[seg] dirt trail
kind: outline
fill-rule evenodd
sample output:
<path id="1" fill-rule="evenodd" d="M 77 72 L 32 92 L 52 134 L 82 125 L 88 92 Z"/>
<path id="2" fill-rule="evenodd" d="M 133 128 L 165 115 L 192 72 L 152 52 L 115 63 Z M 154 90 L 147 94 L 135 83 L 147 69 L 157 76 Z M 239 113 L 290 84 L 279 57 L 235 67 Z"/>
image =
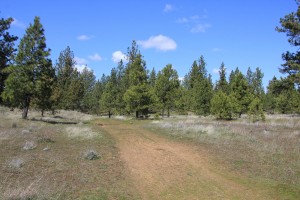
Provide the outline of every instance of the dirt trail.
<path id="1" fill-rule="evenodd" d="M 127 124 L 117 121 L 107 122 L 101 127 L 116 139 L 118 148 L 120 149 L 121 158 L 125 164 L 129 175 L 134 180 L 136 188 L 143 199 L 187 199 L 189 200 L 196 199 L 271 199 L 262 191 L 258 191 L 229 179 L 212 169 L 213 164 L 209 158 L 206 151 L 201 150 L 196 146 L 169 140 L 133 124 Z"/>

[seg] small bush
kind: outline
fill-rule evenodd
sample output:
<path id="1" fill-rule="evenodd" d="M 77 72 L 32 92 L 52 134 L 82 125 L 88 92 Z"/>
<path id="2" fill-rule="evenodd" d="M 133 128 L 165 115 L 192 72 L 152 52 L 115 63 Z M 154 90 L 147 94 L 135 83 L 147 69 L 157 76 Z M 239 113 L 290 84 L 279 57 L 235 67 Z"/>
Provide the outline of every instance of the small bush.
<path id="1" fill-rule="evenodd" d="M 36 148 L 36 144 L 32 141 L 26 141 L 25 145 L 23 147 L 24 150 L 32 150 Z"/>
<path id="2" fill-rule="evenodd" d="M 100 158 L 100 155 L 94 150 L 90 150 L 92 149 L 89 150 L 84 154 L 84 158 L 88 160 L 95 160 Z"/>
<path id="3" fill-rule="evenodd" d="M 17 158 L 12 160 L 8 163 L 8 166 L 13 169 L 17 170 L 24 166 L 25 163 L 23 159 Z"/>

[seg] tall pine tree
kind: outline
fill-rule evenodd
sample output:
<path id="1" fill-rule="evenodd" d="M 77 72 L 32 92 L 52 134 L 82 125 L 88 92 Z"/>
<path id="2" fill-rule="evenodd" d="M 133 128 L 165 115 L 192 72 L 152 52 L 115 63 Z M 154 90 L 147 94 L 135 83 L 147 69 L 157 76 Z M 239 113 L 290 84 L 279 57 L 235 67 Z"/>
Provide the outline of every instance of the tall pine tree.
<path id="1" fill-rule="evenodd" d="M 177 97 L 178 99 L 178 90 L 180 82 L 179 81 L 177 71 L 173 68 L 171 64 L 167 64 L 162 70 L 158 72 L 157 78 L 155 86 L 156 93 L 162 108 L 162 115 L 164 118 L 164 113 L 166 109 L 168 117 L 170 116 L 170 109 L 174 108 L 175 106 L 175 101 Z"/>
<path id="2" fill-rule="evenodd" d="M 203 56 L 200 56 L 198 62 L 195 60 L 192 65 L 190 72 L 186 75 L 184 80 L 184 84 L 183 84 L 187 94 L 188 94 L 189 98 L 186 98 L 187 103 L 185 103 L 188 107 L 187 109 L 191 111 L 200 115 L 205 115 L 209 114 L 210 110 L 210 101 L 212 97 L 212 90 L 211 77 L 207 75 L 206 64 L 206 63 Z"/>
<path id="3" fill-rule="evenodd" d="M 41 23 L 39 17 L 35 17 L 34 22 L 27 28 L 26 33 L 20 42 L 18 49 L 18 53 L 15 59 L 15 64 L 10 66 L 8 69 L 9 75 L 5 83 L 6 85 L 5 89 L 3 93 L 3 98 L 10 101 L 13 106 L 19 106 L 23 109 L 22 118 L 27 118 L 29 107 L 32 100 L 35 99 L 36 102 L 43 102 L 50 95 L 48 95 L 51 90 L 48 88 L 51 83 L 53 79 L 52 66 L 51 61 L 48 57 L 50 54 L 50 49 L 47 49 L 46 44 L 46 39 L 44 33 L 44 29 Z M 38 107 L 43 110 L 45 103 L 38 104 Z"/>
<path id="4" fill-rule="evenodd" d="M 215 89 L 219 91 L 220 90 L 227 94 L 228 94 L 228 83 L 226 77 L 226 68 L 224 63 L 222 62 L 220 67 L 219 70 L 219 80 L 216 84 L 216 88 Z"/>
<path id="5" fill-rule="evenodd" d="M 131 48 L 128 48 L 128 54 L 127 52 L 128 62 L 125 71 L 125 84 L 128 88 L 124 95 L 124 101 L 126 104 L 126 108 L 129 113 L 134 111 L 138 119 L 140 113 L 146 116 L 149 112 L 149 110 L 154 101 L 154 97 L 155 95 L 151 89 L 148 82 L 148 78 L 146 66 L 146 62 L 143 60 L 143 56 L 141 54 L 135 41 L 133 41 Z"/>
<path id="6" fill-rule="evenodd" d="M 67 46 L 65 50 L 61 51 L 61 52 L 55 66 L 56 75 L 56 79 L 54 89 L 52 96 L 52 98 L 54 102 L 54 108 L 59 109 L 71 109 L 71 108 L 67 106 L 70 105 L 68 93 L 70 85 L 72 81 L 72 78 L 77 78 L 78 74 L 78 73 L 75 68 L 75 64 L 76 64 L 74 57 L 74 53 L 73 52 L 69 46 Z"/>
<path id="7" fill-rule="evenodd" d="M 287 15 L 280 19 L 280 27 L 276 27 L 277 32 L 286 33 L 288 37 L 288 41 L 292 46 L 299 47 L 300 45 L 300 2 L 296 1 L 298 5 L 297 13 L 293 12 Z M 298 91 L 300 91 L 299 86 L 300 88 L 300 52 L 299 50 L 294 53 L 287 51 L 288 52 L 282 54 L 282 57 L 285 62 L 280 69 L 280 73 L 281 72 L 288 75 L 298 86 Z"/>
<path id="8" fill-rule="evenodd" d="M 8 31 L 13 20 L 12 18 L 5 19 L 1 18 L 0 21 L 0 103 L 1 105 L 2 101 L 1 95 L 4 89 L 4 85 L 6 78 L 7 80 L 8 73 L 4 72 L 7 67 L 11 64 L 14 54 L 16 50 L 14 47 L 14 43 L 18 38 L 18 37 L 11 35 Z"/>

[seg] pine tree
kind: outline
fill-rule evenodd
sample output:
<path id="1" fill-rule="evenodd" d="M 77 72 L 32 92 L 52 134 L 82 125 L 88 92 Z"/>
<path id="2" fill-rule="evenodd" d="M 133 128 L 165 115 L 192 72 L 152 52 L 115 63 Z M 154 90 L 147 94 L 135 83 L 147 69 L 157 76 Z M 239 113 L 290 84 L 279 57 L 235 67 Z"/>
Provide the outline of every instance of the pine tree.
<path id="1" fill-rule="evenodd" d="M 162 70 L 158 72 L 157 78 L 155 86 L 156 93 L 162 108 L 162 115 L 164 118 L 164 111 L 167 110 L 167 114 L 169 118 L 170 115 L 170 109 L 174 108 L 175 106 L 175 98 L 176 100 L 178 94 L 178 90 L 180 83 L 178 77 L 177 71 L 173 68 L 171 64 L 167 64 Z"/>
<path id="2" fill-rule="evenodd" d="M 248 114 L 249 118 L 252 122 L 255 122 L 261 120 L 265 121 L 265 117 L 263 109 L 263 104 L 260 98 L 259 97 L 255 97 L 252 101 L 249 106 Z"/>
<path id="3" fill-rule="evenodd" d="M 247 71 L 246 78 L 249 86 L 252 87 L 253 87 L 253 77 L 253 73 L 250 67 L 249 66 Z M 253 88 L 251 89 L 254 90 Z"/>
<path id="4" fill-rule="evenodd" d="M 64 103 L 65 109 L 78 110 L 80 109 L 81 101 L 83 97 L 84 93 L 84 87 L 82 79 L 80 77 L 80 73 L 75 69 L 71 76 L 69 80 L 70 81 L 66 90 L 64 93 Z"/>
<path id="5" fill-rule="evenodd" d="M 10 101 L 13 106 L 19 106 L 23 109 L 22 118 L 27 118 L 27 116 L 30 104 L 33 99 L 36 98 L 36 101 L 43 101 L 43 98 L 47 98 L 47 97 L 40 95 L 41 91 L 43 88 L 44 82 L 52 79 L 51 74 L 51 60 L 47 58 L 50 54 L 50 49 L 46 49 L 46 39 L 44 34 L 44 30 L 39 17 L 35 17 L 34 22 L 27 28 L 26 33 L 20 42 L 18 49 L 18 53 L 15 59 L 15 64 L 10 66 L 8 69 L 9 75 L 5 83 L 6 85 L 5 89 L 3 93 L 3 98 Z"/>
<path id="6" fill-rule="evenodd" d="M 238 105 L 237 109 L 239 117 L 241 117 L 242 114 L 247 113 L 249 106 L 253 98 L 253 96 L 250 87 L 247 82 L 248 82 L 246 78 L 240 71 L 237 67 L 236 70 L 232 72 L 231 72 L 230 76 L 229 89 L 229 93 L 235 97 L 237 99 Z"/>
<path id="7" fill-rule="evenodd" d="M 147 117 L 151 105 L 155 104 L 157 100 L 156 96 L 150 88 L 150 86 L 146 84 L 141 84 L 139 85 L 133 86 L 128 89 L 124 95 L 124 100 L 126 103 L 126 108 L 129 113 L 135 111 L 136 114 L 136 118 L 140 117 L 140 114 Z"/>
<path id="8" fill-rule="evenodd" d="M 210 110 L 210 101 L 212 97 L 212 91 L 213 89 L 211 81 L 211 77 L 207 75 L 206 64 L 206 63 L 203 56 L 200 56 L 199 60 L 193 62 L 190 72 L 185 77 L 184 84 L 183 84 L 187 91 L 187 95 L 190 97 L 185 100 L 188 102 L 184 103 L 189 107 L 187 109 L 196 113 L 200 115 L 205 115 L 209 114 Z"/>
<path id="9" fill-rule="evenodd" d="M 294 81 L 290 77 L 278 79 L 275 76 L 269 83 L 267 89 L 266 99 L 264 105 L 265 109 L 273 113 L 276 111 L 283 114 L 290 113 L 298 113 L 299 111 L 299 106 L 298 102 L 300 102 L 300 97 L 299 93 L 295 87 Z"/>
<path id="10" fill-rule="evenodd" d="M 127 89 L 126 86 L 125 72 L 125 68 L 122 59 L 118 64 L 116 71 L 116 86 L 115 86 L 117 90 L 116 103 L 116 111 L 120 114 L 124 114 L 126 105 L 123 99 L 125 93 Z"/>
<path id="11" fill-rule="evenodd" d="M 226 68 L 224 63 L 222 61 L 219 71 L 219 80 L 216 84 L 216 90 L 220 90 L 224 92 L 224 93 L 228 93 L 228 83 L 226 77 Z"/>
<path id="12" fill-rule="evenodd" d="M 106 84 L 102 95 L 100 100 L 100 104 L 101 110 L 108 113 L 110 119 L 113 112 L 113 110 L 115 110 L 117 106 L 117 97 L 119 93 L 118 92 L 118 88 L 117 81 L 118 83 L 117 74 L 117 70 L 114 68 L 113 68 Z"/>
<path id="13" fill-rule="evenodd" d="M 96 80 L 95 86 L 94 86 L 92 91 L 91 94 L 92 97 L 91 102 L 91 107 L 90 109 L 91 113 L 99 115 L 100 114 L 99 110 L 100 112 L 100 100 L 103 93 L 103 89 L 104 90 L 101 82 L 98 80 L 97 82 Z"/>
<path id="14" fill-rule="evenodd" d="M 128 48 L 128 54 L 127 52 L 128 62 L 125 71 L 125 75 L 124 79 L 126 87 L 128 88 L 124 95 L 124 100 L 126 104 L 126 108 L 129 113 L 135 111 L 137 117 L 139 117 L 139 114 L 147 115 L 153 101 L 155 95 L 153 93 L 147 81 L 148 79 L 146 66 L 146 62 L 144 61 L 142 56 L 135 41 L 133 41 L 131 48 Z"/>
<path id="15" fill-rule="evenodd" d="M 261 70 L 261 69 L 257 67 L 254 73 L 253 72 L 253 77 L 252 84 L 253 82 L 254 95 L 259 98 L 261 99 L 263 98 L 265 94 L 263 86 L 262 80 L 264 76 L 264 75 Z"/>
<path id="16" fill-rule="evenodd" d="M 231 119 L 235 117 L 237 117 L 238 109 L 238 102 L 236 98 L 232 94 L 228 95 L 224 92 L 222 90 L 218 90 L 213 96 L 211 100 L 211 114 L 213 114 L 218 119 Z"/>
<path id="17" fill-rule="evenodd" d="M 300 4 L 297 0 L 298 7 L 297 12 L 293 12 L 287 15 L 280 19 L 280 27 L 276 27 L 276 30 L 281 33 L 286 33 L 288 37 L 288 41 L 291 45 L 296 47 L 300 46 Z M 280 72 L 288 75 L 293 81 L 293 82 L 297 84 L 299 90 L 300 82 L 300 51 L 296 51 L 294 54 L 288 51 L 287 52 L 282 54 L 282 58 L 285 62 L 280 69 Z"/>
<path id="18" fill-rule="evenodd" d="M 67 46 L 67 48 L 61 52 L 55 66 L 56 76 L 55 84 L 53 93 L 51 98 L 54 102 L 54 108 L 59 109 L 71 109 L 66 105 L 71 103 L 67 101 L 69 97 L 68 94 L 69 88 L 72 81 L 72 78 L 76 77 L 77 78 L 78 73 L 75 69 L 75 64 L 76 64 L 73 51 L 71 50 L 69 46 Z"/>
<path id="19" fill-rule="evenodd" d="M 82 81 L 83 87 L 83 97 L 81 100 L 80 106 L 80 110 L 83 112 L 91 112 L 93 101 L 93 96 L 92 92 L 96 82 L 96 78 L 93 71 L 88 69 L 86 66 L 80 74 L 80 80 Z"/>
<path id="20" fill-rule="evenodd" d="M 0 21 L 0 103 L 1 105 L 2 101 L 1 95 L 4 89 L 4 85 L 6 78 L 7 80 L 8 73 L 5 73 L 5 69 L 10 65 L 8 64 L 12 64 L 13 57 L 16 50 L 14 47 L 14 42 L 19 38 L 17 37 L 12 35 L 7 31 L 10 27 L 11 23 L 14 22 L 12 18 L 5 19 L 1 18 Z"/>
<path id="21" fill-rule="evenodd" d="M 149 80 L 149 82 L 150 86 L 154 88 L 155 87 L 156 77 L 157 79 L 156 74 L 154 67 L 150 73 Z"/>
<path id="22" fill-rule="evenodd" d="M 36 82 L 36 94 L 34 99 L 33 97 L 33 104 L 35 108 L 41 110 L 43 117 L 45 109 L 46 110 L 51 110 L 53 105 L 53 102 L 51 98 L 54 84 L 55 76 L 55 71 L 53 67 L 52 68 L 52 63 L 50 59 L 49 62 L 46 64 L 44 66 L 41 70 L 40 76 L 38 80 Z"/>

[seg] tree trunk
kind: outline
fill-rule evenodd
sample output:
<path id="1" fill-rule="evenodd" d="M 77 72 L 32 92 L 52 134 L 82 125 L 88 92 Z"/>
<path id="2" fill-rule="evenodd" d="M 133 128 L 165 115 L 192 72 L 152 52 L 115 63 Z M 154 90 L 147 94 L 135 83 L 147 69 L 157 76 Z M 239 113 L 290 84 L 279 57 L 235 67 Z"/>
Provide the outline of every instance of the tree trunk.
<path id="1" fill-rule="evenodd" d="M 110 110 L 109 112 L 108 110 L 108 114 L 109 118 L 111 118 L 111 114 L 112 115 Z"/>
<path id="2" fill-rule="evenodd" d="M 44 110 L 42 108 L 41 114 L 43 118 L 44 116 Z"/>
<path id="3" fill-rule="evenodd" d="M 24 100 L 24 104 L 22 116 L 22 119 L 27 119 L 28 112 L 30 103 L 30 97 L 28 96 L 26 96 Z"/>
<path id="4" fill-rule="evenodd" d="M 136 112 L 136 118 L 140 117 L 139 116 L 139 112 L 137 110 Z"/>
<path id="5" fill-rule="evenodd" d="M 167 112 L 168 119 L 170 116 L 170 109 L 168 107 Z"/>

